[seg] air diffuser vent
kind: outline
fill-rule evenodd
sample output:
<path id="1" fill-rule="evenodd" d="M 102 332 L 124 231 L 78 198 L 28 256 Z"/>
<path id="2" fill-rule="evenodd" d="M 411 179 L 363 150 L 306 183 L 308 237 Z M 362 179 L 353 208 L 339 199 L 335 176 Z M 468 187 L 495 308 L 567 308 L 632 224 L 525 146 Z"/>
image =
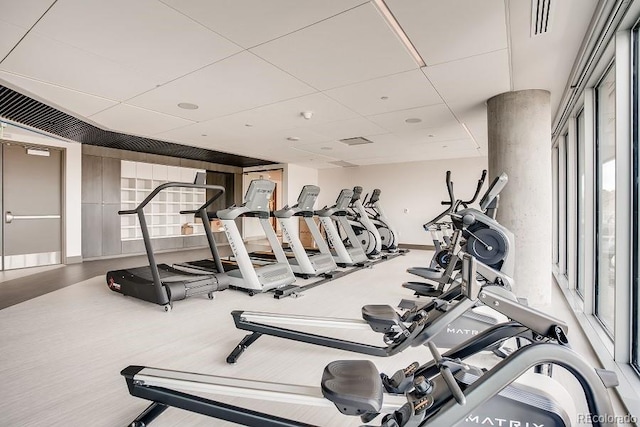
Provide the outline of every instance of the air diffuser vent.
<path id="1" fill-rule="evenodd" d="M 551 29 L 552 17 L 552 6 L 555 0 L 532 0 L 531 29 L 531 37 L 532 37 L 548 33 Z"/>
<path id="2" fill-rule="evenodd" d="M 373 142 L 365 138 L 361 137 L 352 137 L 354 138 L 350 138 L 340 139 L 339 141 L 347 145 L 352 146 L 358 145 L 369 144 L 373 143 Z"/>
<path id="3" fill-rule="evenodd" d="M 342 167 L 356 167 L 359 165 L 354 164 L 344 161 L 333 161 L 328 163 Z"/>

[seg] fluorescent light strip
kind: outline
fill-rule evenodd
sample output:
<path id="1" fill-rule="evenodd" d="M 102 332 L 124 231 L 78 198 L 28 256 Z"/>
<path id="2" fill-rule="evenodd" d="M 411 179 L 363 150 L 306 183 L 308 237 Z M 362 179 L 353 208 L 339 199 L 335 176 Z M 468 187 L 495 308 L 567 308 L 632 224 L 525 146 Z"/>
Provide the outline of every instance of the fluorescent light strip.
<path id="1" fill-rule="evenodd" d="M 426 64 L 404 31 L 383 0 L 374 0 L 373 2 L 376 6 L 392 29 L 400 39 L 420 67 L 425 67 Z"/>
<path id="2" fill-rule="evenodd" d="M 472 134 L 468 128 L 465 123 L 461 123 L 462 126 L 466 132 L 472 140 L 476 146 L 477 151 L 478 150 L 481 148 Z"/>

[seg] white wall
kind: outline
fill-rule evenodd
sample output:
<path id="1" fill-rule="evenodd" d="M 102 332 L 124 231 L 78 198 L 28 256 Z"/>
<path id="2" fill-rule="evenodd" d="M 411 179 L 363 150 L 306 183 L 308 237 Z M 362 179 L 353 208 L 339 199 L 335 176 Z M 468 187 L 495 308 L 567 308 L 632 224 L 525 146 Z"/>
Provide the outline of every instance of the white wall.
<path id="1" fill-rule="evenodd" d="M 285 185 L 285 193 L 287 202 L 290 206 L 296 203 L 300 192 L 305 185 L 318 185 L 318 170 L 293 164 L 288 164 L 285 170 L 285 177 L 284 181 Z"/>
<path id="2" fill-rule="evenodd" d="M 378 187 L 381 191 L 380 202 L 389 220 L 398 231 L 400 243 L 428 245 L 432 244 L 431 235 L 423 230 L 422 225 L 434 217 L 445 209 L 440 202 L 448 199 L 445 183 L 446 170 L 451 170 L 456 198 L 468 199 L 472 196 L 483 169 L 487 169 L 487 157 L 416 162 L 343 168 L 321 169 L 318 175 L 318 184 L 321 189 L 318 206 L 333 205 L 341 189 L 359 185 L 363 187 L 363 196 Z"/>
<path id="3" fill-rule="evenodd" d="M 64 182 L 65 186 L 64 191 L 65 200 L 64 209 L 65 219 L 64 254 L 65 258 L 82 257 L 81 202 L 82 156 L 81 144 L 54 138 L 12 125 L 9 125 L 4 129 L 2 139 L 11 141 L 62 148 L 65 150 L 64 156 L 65 162 L 64 166 L 65 174 Z"/>

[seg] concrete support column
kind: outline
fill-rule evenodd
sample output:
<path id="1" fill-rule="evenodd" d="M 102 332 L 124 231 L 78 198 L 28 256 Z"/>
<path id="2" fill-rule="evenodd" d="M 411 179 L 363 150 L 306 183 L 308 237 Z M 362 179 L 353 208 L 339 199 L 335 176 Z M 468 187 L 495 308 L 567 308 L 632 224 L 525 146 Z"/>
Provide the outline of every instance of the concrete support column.
<path id="1" fill-rule="evenodd" d="M 505 171 L 508 175 L 509 181 L 501 195 L 497 220 L 515 234 L 515 293 L 520 297 L 527 297 L 531 306 L 538 307 L 549 305 L 551 301 L 552 271 L 552 189 L 550 93 L 545 90 L 524 90 L 500 94 L 488 100 L 487 106 L 488 122 L 488 158 L 489 174 L 491 179 Z"/>

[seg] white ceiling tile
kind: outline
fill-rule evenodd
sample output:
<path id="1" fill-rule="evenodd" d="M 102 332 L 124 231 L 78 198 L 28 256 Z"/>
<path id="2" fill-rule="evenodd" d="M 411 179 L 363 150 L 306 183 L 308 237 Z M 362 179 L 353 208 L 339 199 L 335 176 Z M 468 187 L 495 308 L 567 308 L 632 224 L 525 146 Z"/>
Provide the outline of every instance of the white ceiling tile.
<path id="1" fill-rule="evenodd" d="M 411 108 L 442 103 L 442 100 L 431 84 L 422 72 L 417 69 L 330 90 L 324 92 L 329 96 L 362 115 L 371 115 Z M 380 99 L 387 96 L 388 100 Z"/>
<path id="2" fill-rule="evenodd" d="M 31 31 L 0 65 L 0 69 L 64 87 L 110 99 L 123 100 L 155 87 L 154 83 L 124 67 L 109 60 L 76 48 L 41 36 Z"/>
<path id="3" fill-rule="evenodd" d="M 0 71 L 0 82 L 6 82 L 9 86 L 13 86 L 15 90 L 22 92 L 26 91 L 46 103 L 67 111 L 74 115 L 85 116 L 89 116 L 117 104 L 117 101 L 107 99 L 72 90 L 9 73 Z"/>
<path id="4" fill-rule="evenodd" d="M 488 136 L 487 127 L 487 108 L 485 103 L 470 107 L 466 104 L 451 104 L 450 106 L 462 123 L 466 125 L 473 137 L 473 138 L 480 147 L 487 147 Z"/>
<path id="5" fill-rule="evenodd" d="M 108 59 L 146 77 L 154 84 L 161 84 L 241 51 L 241 47 L 227 40 L 171 8 L 155 0 L 109 0 L 60 0 L 40 21 L 33 30 L 42 35 Z"/>
<path id="6" fill-rule="evenodd" d="M 311 126 L 310 129 L 314 131 L 327 136 L 333 139 L 339 139 L 350 138 L 360 136 L 366 136 L 383 134 L 388 132 L 388 131 L 365 118 L 359 117 L 351 119 L 339 121 L 318 125 Z"/>
<path id="7" fill-rule="evenodd" d="M 56 0 L 0 0 L 0 20 L 28 29 L 33 26 L 42 15 Z"/>
<path id="8" fill-rule="evenodd" d="M 211 65 L 132 99 L 127 103 L 192 120 L 201 121 L 304 95 L 314 92 L 314 89 L 252 54 L 245 51 Z M 200 107 L 196 110 L 183 110 L 176 105 L 183 102 L 194 103 Z"/>
<path id="9" fill-rule="evenodd" d="M 387 129 L 392 132 L 399 133 L 413 131 L 427 128 L 453 126 L 457 124 L 455 117 L 453 116 L 447 106 L 443 104 L 416 108 L 369 116 L 368 119 L 380 126 Z M 422 121 L 418 123 L 407 123 L 405 120 L 410 118 L 416 118 Z"/>
<path id="10" fill-rule="evenodd" d="M 421 144 L 463 139 L 468 138 L 468 134 L 460 124 L 456 123 L 449 126 L 435 127 L 404 132 L 390 133 L 372 136 L 369 139 L 377 143 L 393 143 L 403 147 L 408 147 Z"/>
<path id="11" fill-rule="evenodd" d="M 324 0 L 320 2 L 302 2 L 298 0 L 245 0 L 241 1 L 223 0 L 160 0 L 205 26 L 244 47 L 249 48 L 308 26 L 366 2 L 362 0 Z"/>
<path id="12" fill-rule="evenodd" d="M 274 130 L 298 127 L 309 127 L 359 117 L 356 113 L 345 107 L 322 93 L 315 93 L 264 106 L 225 117 L 224 119 L 242 126 L 248 122 L 256 128 L 267 130 Z M 313 116 L 309 119 L 303 118 L 302 112 L 311 112 Z"/>
<path id="13" fill-rule="evenodd" d="M 404 153 L 393 156 L 381 157 L 375 157 L 364 159 L 351 160 L 350 162 L 361 166 L 381 164 L 404 163 L 420 161 L 462 158 L 484 157 L 478 150 L 472 149 L 451 150 L 447 149 L 434 149 L 427 152 L 415 153 Z"/>
<path id="14" fill-rule="evenodd" d="M 145 136 L 151 136 L 175 128 L 188 125 L 194 122 L 179 118 L 123 104 L 120 104 L 91 116 L 91 119 L 106 128 L 111 130 Z"/>
<path id="15" fill-rule="evenodd" d="M 0 61 L 3 59 L 28 31 L 28 29 L 0 20 Z"/>
<path id="16" fill-rule="evenodd" d="M 446 103 L 450 104 L 463 102 L 469 105 L 481 104 L 491 97 L 510 90 L 509 52 L 505 49 L 498 51 L 424 68 L 423 71 L 438 91 Z"/>
<path id="17" fill-rule="evenodd" d="M 507 33 L 504 0 L 409 0 L 386 0 L 386 3 L 428 66 L 507 48 Z M 530 6 L 530 1 L 520 1 Z"/>
<path id="18" fill-rule="evenodd" d="M 301 30 L 251 49 L 251 51 L 316 88 L 322 90 L 350 84 L 417 68 L 416 63 L 373 4 L 368 3 L 344 13 L 310 26 Z"/>

